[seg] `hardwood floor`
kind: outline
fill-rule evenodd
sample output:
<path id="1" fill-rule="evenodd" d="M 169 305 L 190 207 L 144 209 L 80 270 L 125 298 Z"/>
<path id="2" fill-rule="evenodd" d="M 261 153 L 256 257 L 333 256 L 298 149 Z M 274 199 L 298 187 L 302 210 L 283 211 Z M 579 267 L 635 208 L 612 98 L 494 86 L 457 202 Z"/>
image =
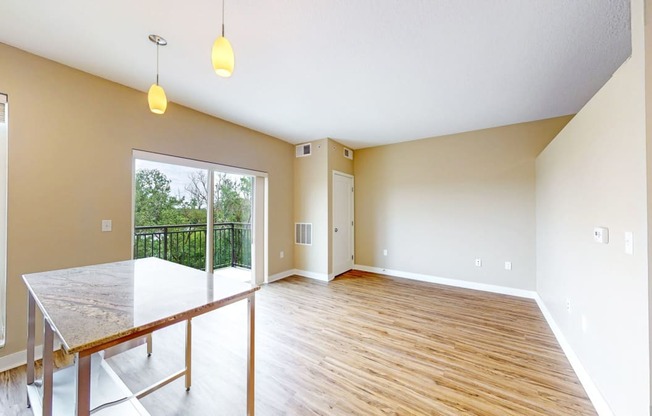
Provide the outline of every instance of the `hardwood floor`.
<path id="1" fill-rule="evenodd" d="M 291 277 L 264 287 L 257 293 L 256 386 L 256 412 L 261 415 L 596 415 L 595 411 L 534 301 L 506 296 L 386 277 L 354 270 L 327 284 L 298 277 Z M 187 394 L 181 379 L 143 399 L 142 403 L 154 415 L 245 415 L 245 339 L 246 305 L 241 302 L 193 320 L 193 387 Z M 154 355 L 148 359 L 142 346 L 108 360 L 131 389 L 140 389 L 180 368 L 183 362 L 184 325 L 164 329 L 154 334 Z M 31 414 L 25 407 L 24 372 L 23 367 L 0 375 L 0 411 L 22 416 Z"/>

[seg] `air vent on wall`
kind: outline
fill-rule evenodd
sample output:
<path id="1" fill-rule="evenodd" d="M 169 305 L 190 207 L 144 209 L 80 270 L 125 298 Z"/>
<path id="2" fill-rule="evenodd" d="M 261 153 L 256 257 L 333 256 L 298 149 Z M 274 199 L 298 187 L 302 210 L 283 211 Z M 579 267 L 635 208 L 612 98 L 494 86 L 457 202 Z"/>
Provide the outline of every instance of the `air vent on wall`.
<path id="1" fill-rule="evenodd" d="M 344 147 L 343 152 L 344 157 L 352 160 L 353 158 L 353 151 L 351 149 L 345 148 Z"/>
<path id="2" fill-rule="evenodd" d="M 2 124 L 6 123 L 6 116 L 7 100 L 7 96 L 4 94 L 0 94 L 0 124 Z"/>
<path id="3" fill-rule="evenodd" d="M 310 156 L 311 154 L 311 143 L 306 143 L 308 144 L 304 144 L 296 146 L 296 157 L 301 157 Z"/>
<path id="4" fill-rule="evenodd" d="M 312 223 L 295 223 L 295 244 L 304 245 L 312 245 Z"/>

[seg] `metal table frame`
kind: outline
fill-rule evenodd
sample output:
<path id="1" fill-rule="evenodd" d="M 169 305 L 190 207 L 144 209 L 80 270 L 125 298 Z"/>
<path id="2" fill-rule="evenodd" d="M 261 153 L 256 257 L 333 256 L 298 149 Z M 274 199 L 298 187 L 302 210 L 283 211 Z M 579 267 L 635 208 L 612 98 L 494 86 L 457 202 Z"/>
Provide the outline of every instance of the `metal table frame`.
<path id="1" fill-rule="evenodd" d="M 76 416 L 87 416 L 91 414 L 90 404 L 91 358 L 92 354 L 129 341 L 150 335 L 157 330 L 186 320 L 186 341 L 185 368 L 141 391 L 121 401 L 136 400 L 185 375 L 185 388 L 190 390 L 191 382 L 191 358 L 192 318 L 247 298 L 248 304 L 247 352 L 247 403 L 246 407 L 248 416 L 254 416 L 255 332 L 255 291 L 259 287 L 252 287 L 251 291 L 227 300 L 185 312 L 175 319 L 164 322 L 154 326 L 75 353 L 76 393 Z M 54 366 L 53 353 L 54 335 L 58 334 L 55 323 L 49 321 L 48 315 L 30 289 L 28 293 L 28 328 L 27 351 L 27 376 L 28 406 L 32 407 L 33 411 L 37 411 L 36 406 L 32 406 L 38 399 L 43 416 L 53 416 L 53 380 Z M 43 315 L 44 326 L 42 398 L 35 377 L 35 356 L 36 310 L 37 304 Z M 97 406 L 93 411 L 99 411 L 106 406 Z M 149 344 L 147 353 L 152 353 Z"/>

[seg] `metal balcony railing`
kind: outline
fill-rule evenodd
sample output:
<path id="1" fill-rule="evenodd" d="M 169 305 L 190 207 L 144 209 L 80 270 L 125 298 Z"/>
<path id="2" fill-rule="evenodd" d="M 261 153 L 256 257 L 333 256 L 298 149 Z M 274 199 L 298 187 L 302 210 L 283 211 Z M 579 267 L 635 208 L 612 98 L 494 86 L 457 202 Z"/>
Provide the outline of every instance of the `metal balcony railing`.
<path id="1" fill-rule="evenodd" d="M 199 269 L 205 270 L 206 242 L 206 224 L 185 224 L 181 225 L 143 226 L 135 227 L 134 234 L 134 258 L 157 257 Z M 234 267 L 251 268 L 251 223 L 231 223 L 214 223 L 213 228 L 214 245 L 213 250 L 213 268 Z"/>

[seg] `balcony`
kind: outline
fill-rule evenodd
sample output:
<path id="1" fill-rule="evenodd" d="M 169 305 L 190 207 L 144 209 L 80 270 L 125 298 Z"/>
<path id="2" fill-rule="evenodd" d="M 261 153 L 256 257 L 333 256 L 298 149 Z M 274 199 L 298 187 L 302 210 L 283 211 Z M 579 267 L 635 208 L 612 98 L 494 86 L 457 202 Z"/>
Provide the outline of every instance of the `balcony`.
<path id="1" fill-rule="evenodd" d="M 149 257 L 156 257 L 199 269 L 205 270 L 206 243 L 207 229 L 206 224 L 185 224 L 181 225 L 141 226 L 134 227 L 134 259 Z M 214 269 L 233 267 L 251 269 L 251 223 L 214 223 L 213 228 L 213 238 L 214 244 L 212 256 Z"/>

